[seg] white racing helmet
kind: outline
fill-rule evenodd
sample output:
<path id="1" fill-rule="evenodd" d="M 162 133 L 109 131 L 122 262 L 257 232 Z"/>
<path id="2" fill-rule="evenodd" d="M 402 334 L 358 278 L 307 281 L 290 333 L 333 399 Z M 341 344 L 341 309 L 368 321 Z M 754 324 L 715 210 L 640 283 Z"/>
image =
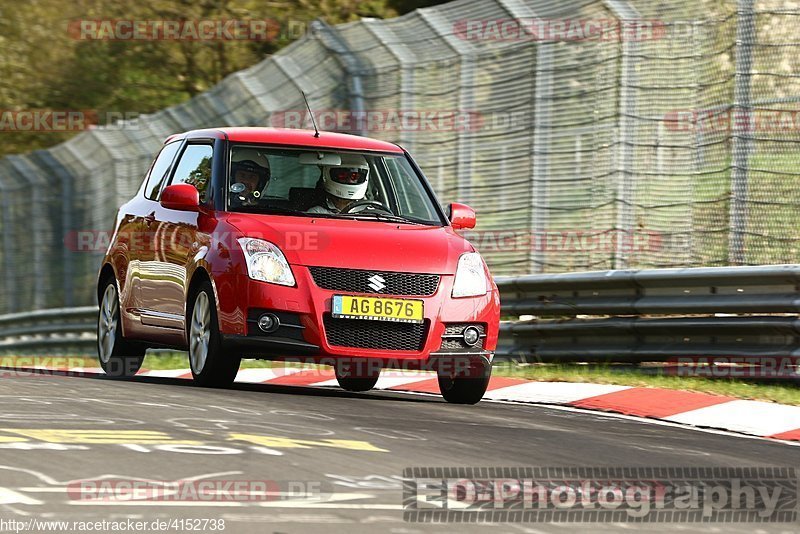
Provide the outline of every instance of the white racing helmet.
<path id="1" fill-rule="evenodd" d="M 339 198 L 357 201 L 363 199 L 368 188 L 369 168 L 365 157 L 357 154 L 341 154 L 341 164 L 336 166 L 321 166 L 324 187 L 327 193 Z"/>
<path id="2" fill-rule="evenodd" d="M 235 187 L 236 173 L 240 170 L 251 172 L 259 176 L 259 180 L 254 192 L 256 198 L 263 194 L 271 178 L 271 173 L 269 160 L 265 153 L 258 149 L 250 147 L 235 147 L 232 152 L 231 161 L 231 192 L 238 193 L 241 186 Z"/>

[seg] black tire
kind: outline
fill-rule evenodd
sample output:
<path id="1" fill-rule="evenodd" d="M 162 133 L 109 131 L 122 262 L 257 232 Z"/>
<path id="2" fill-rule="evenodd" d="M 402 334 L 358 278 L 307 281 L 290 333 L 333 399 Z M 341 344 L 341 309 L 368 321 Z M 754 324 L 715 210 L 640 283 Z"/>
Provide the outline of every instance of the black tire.
<path id="1" fill-rule="evenodd" d="M 334 370 L 337 381 L 342 389 L 353 392 L 365 392 L 371 390 L 376 384 L 380 376 L 381 367 L 376 362 L 365 360 L 341 360 L 334 366 Z"/>
<path id="2" fill-rule="evenodd" d="M 483 397 L 487 389 L 491 376 L 491 364 L 483 361 L 473 361 L 466 370 L 459 370 L 457 365 L 453 367 L 454 371 L 441 370 L 437 373 L 440 390 L 443 397 L 447 402 L 455 404 L 466 404 L 470 405 L 477 404 Z"/>
<path id="3" fill-rule="evenodd" d="M 99 296 L 99 305 L 97 325 L 97 343 L 98 359 L 103 370 L 107 376 L 115 378 L 131 377 L 135 375 L 141 367 L 145 357 L 146 347 L 142 344 L 128 340 L 123 337 L 119 298 L 116 280 L 112 277 L 107 277 L 103 282 Z"/>
<path id="4" fill-rule="evenodd" d="M 187 309 L 186 330 L 189 352 L 189 362 L 194 381 L 198 385 L 205 387 L 228 387 L 234 382 L 242 359 L 237 355 L 225 354 L 222 347 L 216 304 L 212 287 L 209 281 L 205 281 L 192 295 Z M 209 313 L 203 315 L 202 326 L 198 320 L 196 327 L 193 323 L 198 305 Z M 202 356 L 203 349 L 200 345 L 200 340 L 196 338 L 202 333 L 203 339 L 201 343 L 205 344 L 205 356 Z M 193 344 L 193 334 L 195 339 Z"/>

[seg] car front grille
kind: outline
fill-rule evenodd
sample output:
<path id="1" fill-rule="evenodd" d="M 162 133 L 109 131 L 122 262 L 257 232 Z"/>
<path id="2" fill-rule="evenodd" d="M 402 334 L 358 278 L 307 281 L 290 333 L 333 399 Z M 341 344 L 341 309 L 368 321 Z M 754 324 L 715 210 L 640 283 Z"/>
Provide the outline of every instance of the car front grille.
<path id="1" fill-rule="evenodd" d="M 310 267 L 309 269 L 316 285 L 323 289 L 343 292 L 375 294 L 412 296 L 429 296 L 435 294 L 441 276 L 432 274 L 420 274 L 380 271 L 345 269 L 322 267 Z"/>
<path id="2" fill-rule="evenodd" d="M 443 351 L 482 351 L 485 341 L 485 325 L 480 323 L 450 323 L 446 325 L 440 350 Z M 481 337 L 480 341 L 474 346 L 470 347 L 463 341 L 462 334 L 463 330 L 469 326 L 473 326 L 479 330 Z"/>
<path id="3" fill-rule="evenodd" d="M 327 342 L 330 346 L 374 349 L 415 351 L 421 351 L 424 345 L 429 325 L 428 319 L 423 323 L 404 323 L 384 321 L 334 318 L 329 314 L 325 314 L 323 320 Z"/>

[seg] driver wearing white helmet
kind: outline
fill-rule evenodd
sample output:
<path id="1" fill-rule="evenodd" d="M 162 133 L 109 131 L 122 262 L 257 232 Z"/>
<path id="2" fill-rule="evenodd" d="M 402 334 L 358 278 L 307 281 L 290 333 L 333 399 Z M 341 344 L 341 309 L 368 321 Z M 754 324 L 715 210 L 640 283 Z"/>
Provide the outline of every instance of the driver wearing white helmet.
<path id="1" fill-rule="evenodd" d="M 326 193 L 323 205 L 318 205 L 309 209 L 307 213 L 330 214 L 340 213 L 353 203 L 362 200 L 365 196 L 368 187 L 369 169 L 365 156 L 354 154 L 341 154 L 341 164 L 336 166 L 321 166 L 323 187 Z"/>

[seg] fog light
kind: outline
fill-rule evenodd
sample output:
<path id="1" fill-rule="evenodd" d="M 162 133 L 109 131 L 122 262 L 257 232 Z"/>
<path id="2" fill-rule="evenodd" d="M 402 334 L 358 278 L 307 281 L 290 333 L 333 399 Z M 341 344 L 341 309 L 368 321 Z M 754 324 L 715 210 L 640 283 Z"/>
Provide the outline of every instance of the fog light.
<path id="1" fill-rule="evenodd" d="M 469 326 L 463 330 L 462 334 L 464 343 L 471 347 L 476 345 L 480 339 L 480 332 L 477 328 L 473 326 Z"/>
<path id="2" fill-rule="evenodd" d="M 275 331 L 279 328 L 280 324 L 279 318 L 275 315 L 271 313 L 266 313 L 259 317 L 258 321 L 258 325 L 259 329 L 266 333 L 271 333 Z"/>

